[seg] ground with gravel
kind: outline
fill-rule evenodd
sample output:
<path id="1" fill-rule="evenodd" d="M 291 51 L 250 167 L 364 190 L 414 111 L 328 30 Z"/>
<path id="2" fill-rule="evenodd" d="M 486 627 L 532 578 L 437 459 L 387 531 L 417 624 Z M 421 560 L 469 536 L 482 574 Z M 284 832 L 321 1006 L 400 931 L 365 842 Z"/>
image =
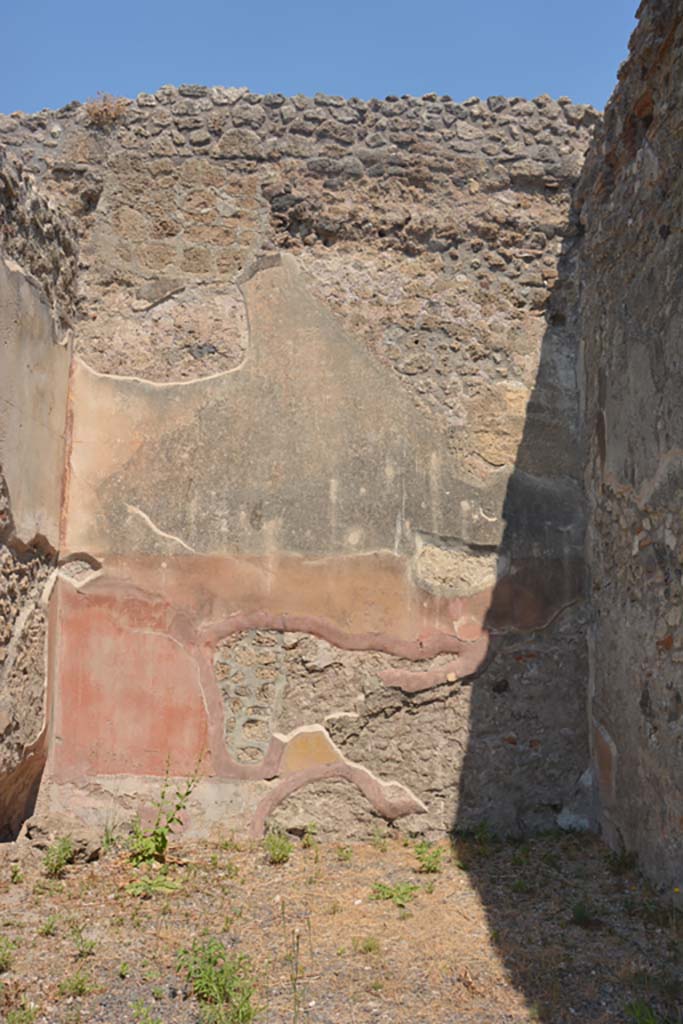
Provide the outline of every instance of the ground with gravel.
<path id="1" fill-rule="evenodd" d="M 108 841 L 94 862 L 67 864 L 60 877 L 50 877 L 50 854 L 27 843 L 5 846 L 0 871 L 0 982 L 3 1020 L 11 1024 L 106 1024 L 189 1024 L 201 1021 L 229 1024 L 296 1022 L 311 1024 L 412 1024 L 550 1022 L 659 1024 L 683 1021 L 683 918 L 651 890 L 626 857 L 614 857 L 596 838 L 569 834 L 548 835 L 523 843 L 500 842 L 485 830 L 432 848 L 379 832 L 366 844 L 319 843 L 314 835 L 290 838 L 291 851 L 284 863 L 273 863 L 264 844 L 238 842 L 227 836 L 221 843 L 190 845 L 171 840 L 165 865 L 133 865 L 126 840 Z M 240 1010 L 199 1000 L 178 955 L 194 946 L 195 960 L 219 941 L 242 983 L 253 982 L 253 995 Z"/>

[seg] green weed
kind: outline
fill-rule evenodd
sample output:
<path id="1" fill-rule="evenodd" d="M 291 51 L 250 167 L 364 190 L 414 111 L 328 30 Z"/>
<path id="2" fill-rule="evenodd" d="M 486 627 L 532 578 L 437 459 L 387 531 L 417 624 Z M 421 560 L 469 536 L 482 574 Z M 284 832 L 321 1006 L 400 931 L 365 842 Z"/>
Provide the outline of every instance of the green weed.
<path id="1" fill-rule="evenodd" d="M 595 927 L 600 923 L 594 909 L 591 905 L 581 901 L 576 901 L 572 907 L 572 923 L 580 927 L 585 928 Z"/>
<path id="2" fill-rule="evenodd" d="M 132 1006 L 133 1017 L 136 1024 L 163 1024 L 162 1019 L 154 1015 L 146 1006 L 142 1000 L 137 1000 Z"/>
<path id="3" fill-rule="evenodd" d="M 168 761 L 159 798 L 154 803 L 157 813 L 151 829 L 144 830 L 139 819 L 133 823 L 133 831 L 130 849 L 130 861 L 137 866 L 154 862 L 165 863 L 170 834 L 174 833 L 175 827 L 183 825 L 181 814 L 186 807 L 190 797 L 199 780 L 201 757 L 192 775 L 179 787 L 175 787 L 170 796 L 170 765 Z"/>
<path id="4" fill-rule="evenodd" d="M 638 1000 L 631 1003 L 626 1007 L 626 1011 L 628 1024 L 668 1024 L 668 1022 L 644 1002 Z"/>
<path id="5" fill-rule="evenodd" d="M 16 947 L 16 943 L 5 937 L 0 937 L 0 973 L 4 973 L 8 971 L 12 964 L 14 951 Z"/>
<path id="6" fill-rule="evenodd" d="M 158 894 L 173 892 L 177 890 L 181 887 L 181 882 L 170 879 L 165 871 L 160 871 L 156 874 L 152 875 L 148 874 L 142 876 L 127 884 L 125 890 L 128 895 L 138 898 L 145 899 L 149 899 Z"/>
<path id="7" fill-rule="evenodd" d="M 191 947 L 180 952 L 177 960 L 178 970 L 186 976 L 195 996 L 200 1003 L 203 1024 L 250 1024 L 256 1016 L 257 1008 L 254 1003 L 254 983 L 249 959 L 244 954 L 229 954 L 223 944 L 216 937 L 194 940 Z"/>
<path id="8" fill-rule="evenodd" d="M 399 908 L 405 908 L 409 902 L 414 899 L 419 887 L 415 884 L 404 882 L 393 886 L 383 883 L 375 883 L 370 895 L 370 900 L 383 901 L 391 901 Z"/>
<path id="9" fill-rule="evenodd" d="M 39 930 L 39 934 L 46 937 L 53 937 L 57 931 L 57 916 L 54 914 L 50 914 L 42 925 Z"/>
<path id="10" fill-rule="evenodd" d="M 44 861 L 44 871 L 47 877 L 51 879 L 58 879 L 62 878 L 67 865 L 73 862 L 74 854 L 73 844 L 70 837 L 60 837 L 46 850 Z"/>
<path id="11" fill-rule="evenodd" d="M 378 953 L 380 949 L 380 942 L 375 936 L 368 936 L 361 939 L 353 939 L 353 948 L 355 952 L 363 954 L 371 954 Z"/>
<path id="12" fill-rule="evenodd" d="M 21 1006 L 7 1010 L 5 1018 L 6 1024 L 33 1024 L 37 1020 L 39 1011 L 37 1006 L 27 1003 L 23 998 Z"/>
<path id="13" fill-rule="evenodd" d="M 302 846 L 306 849 L 311 849 L 317 846 L 317 828 L 316 824 L 311 822 L 306 825 L 302 839 Z"/>
<path id="14" fill-rule="evenodd" d="M 86 974 L 80 970 L 68 978 L 62 980 L 58 987 L 58 992 L 61 997 L 80 997 L 86 995 L 92 991 L 92 983 Z"/>
<path id="15" fill-rule="evenodd" d="M 263 843 L 267 859 L 270 864 L 283 864 L 289 861 L 293 848 L 292 842 L 284 833 L 273 831 L 266 836 Z"/>
<path id="16" fill-rule="evenodd" d="M 84 959 L 94 955 L 95 945 L 95 941 L 85 937 L 81 928 L 77 927 L 73 929 L 73 936 L 76 947 L 76 955 L 78 959 Z"/>
<path id="17" fill-rule="evenodd" d="M 437 873 L 441 871 L 442 867 L 443 850 L 437 846 L 425 840 L 418 843 L 415 848 L 415 853 L 420 866 L 419 869 L 422 873 Z"/>

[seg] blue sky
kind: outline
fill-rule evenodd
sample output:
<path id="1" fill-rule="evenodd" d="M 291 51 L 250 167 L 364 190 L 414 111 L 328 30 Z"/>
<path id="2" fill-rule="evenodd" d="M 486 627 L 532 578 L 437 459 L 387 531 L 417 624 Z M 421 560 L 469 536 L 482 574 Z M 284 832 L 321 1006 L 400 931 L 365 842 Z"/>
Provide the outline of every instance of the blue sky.
<path id="1" fill-rule="evenodd" d="M 100 91 L 130 97 L 168 83 L 246 85 L 254 92 L 313 93 L 317 91 L 365 98 L 395 94 L 445 93 L 456 99 L 497 94 L 532 97 L 543 92 L 603 107 L 615 83 L 617 67 L 624 58 L 638 0 L 389 0 L 251 0 L 136 0 L 34 0 L 30 3 L 7 2 L 2 17 L 2 59 L 0 63 L 0 112 L 58 107 L 74 99 L 85 100 Z"/>

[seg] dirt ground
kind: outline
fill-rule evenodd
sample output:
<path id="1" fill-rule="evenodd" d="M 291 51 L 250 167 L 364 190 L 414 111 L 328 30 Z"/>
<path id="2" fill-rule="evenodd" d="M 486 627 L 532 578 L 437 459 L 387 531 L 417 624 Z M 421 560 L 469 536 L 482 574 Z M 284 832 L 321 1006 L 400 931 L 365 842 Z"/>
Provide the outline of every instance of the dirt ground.
<path id="1" fill-rule="evenodd" d="M 68 864 L 61 878 L 47 877 L 45 854 L 26 843 L 4 847 L 0 864 L 0 1017 L 9 1024 L 188 1024 L 200 1021 L 271 1024 L 501 1024 L 510 1022 L 667 1024 L 683 1022 L 683 915 L 656 897 L 626 858 L 611 856 L 596 838 L 568 834 L 545 836 L 522 844 L 495 841 L 483 828 L 478 835 L 442 844 L 432 872 L 421 871 L 415 843 L 378 832 L 369 843 L 344 846 L 294 838 L 288 861 L 271 864 L 263 844 L 237 843 L 228 836 L 222 843 L 188 846 L 171 840 L 166 867 L 134 867 L 124 843 L 114 844 L 94 862 Z M 247 955 L 257 1014 L 211 1016 L 212 1004 L 199 1003 L 177 961 L 179 951 L 209 937 L 220 939 L 228 956 Z M 135 895 L 128 886 L 145 878 L 154 878 L 152 895 Z"/>

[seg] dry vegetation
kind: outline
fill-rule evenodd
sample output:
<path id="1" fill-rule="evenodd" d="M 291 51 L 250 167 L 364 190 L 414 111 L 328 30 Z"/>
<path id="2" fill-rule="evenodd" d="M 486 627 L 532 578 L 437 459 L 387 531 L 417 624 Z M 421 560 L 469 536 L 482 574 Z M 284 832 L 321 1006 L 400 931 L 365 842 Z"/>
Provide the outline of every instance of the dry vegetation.
<path id="1" fill-rule="evenodd" d="M 129 100 L 123 97 L 115 97 L 106 93 L 98 93 L 97 98 L 90 98 L 83 104 L 87 122 L 90 126 L 101 129 L 107 129 L 122 119 L 129 104 Z"/>
<path id="2" fill-rule="evenodd" d="M 0 882 L 0 986 L 6 1024 L 99 1022 L 113 1024 L 236 1024 L 294 1022 L 317 1024 L 397 1024 L 551 1022 L 658 1024 L 681 1021 L 683 926 L 679 913 L 656 899 L 627 858 L 614 857 L 593 837 L 554 834 L 522 844 L 500 843 L 485 830 L 438 847 L 379 834 L 363 845 L 320 844 L 312 828 L 303 838 L 276 836 L 263 843 L 171 844 L 160 853 L 152 845 L 137 867 L 131 861 L 131 837 L 107 837 L 97 862 L 71 864 L 77 850 L 65 839 L 44 851 L 28 846 L 5 847 Z"/>

